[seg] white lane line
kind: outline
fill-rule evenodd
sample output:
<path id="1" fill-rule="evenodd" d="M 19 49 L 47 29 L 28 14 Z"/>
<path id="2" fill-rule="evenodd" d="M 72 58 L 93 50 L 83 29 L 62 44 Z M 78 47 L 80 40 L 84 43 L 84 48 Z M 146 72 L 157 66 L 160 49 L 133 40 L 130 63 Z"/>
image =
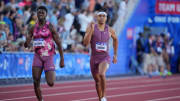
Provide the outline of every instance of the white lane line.
<path id="1" fill-rule="evenodd" d="M 107 81 L 118 80 L 129 80 L 134 79 L 132 80 L 136 79 L 140 79 L 147 78 L 148 80 L 147 76 L 132 76 L 130 77 L 117 77 L 107 78 Z M 62 84 L 75 83 L 86 82 L 90 82 L 88 81 L 93 82 L 94 80 L 93 79 L 89 79 L 87 80 L 79 80 L 69 81 L 65 81 L 61 82 L 57 81 L 56 84 Z M 9 85 L 5 86 L 7 85 L 3 86 L 0 86 L 0 88 L 13 87 L 19 87 L 30 86 L 33 84 L 23 84 L 21 85 Z M 176 76 L 178 75 L 174 75 L 169 78 L 175 77 L 174 78 L 178 77 Z"/>
<path id="2" fill-rule="evenodd" d="M 107 81 L 118 80 L 128 80 L 135 79 L 148 78 L 145 76 L 132 76 L 130 77 L 117 77 L 107 78 Z M 94 81 L 92 77 L 91 79 L 81 80 L 76 80 L 66 81 L 60 82 L 62 81 L 57 81 L 56 84 L 62 84 L 75 83 L 79 83 L 84 82 L 82 83 L 87 82 L 93 82 Z M 23 85 L 19 84 L 21 85 L 9 85 L 5 86 L 7 85 L 1 86 L 0 87 L 0 88 L 13 87 L 21 87 L 26 86 L 30 86 L 33 84 L 21 84 Z"/>
<path id="3" fill-rule="evenodd" d="M 120 94 L 107 96 L 107 98 L 114 98 L 124 96 L 137 95 L 147 94 L 152 93 L 156 93 L 168 91 L 175 91 L 180 90 L 180 88 L 172 88 L 170 89 L 162 89 L 158 90 L 144 91 L 136 92 L 128 93 Z M 84 99 L 74 100 L 71 101 L 88 101 L 86 100 L 90 101 L 88 100 L 94 100 L 99 98 L 97 97 L 92 97 L 90 98 Z"/>
<path id="4" fill-rule="evenodd" d="M 163 101 L 167 100 L 178 99 L 176 98 L 180 99 L 180 96 L 172 96 L 170 97 L 165 97 L 156 99 L 146 100 L 149 101 Z"/>
<path id="5" fill-rule="evenodd" d="M 162 81 L 169 81 L 167 82 L 171 81 L 175 81 L 173 80 L 178 81 L 179 81 L 180 78 L 174 78 L 164 79 L 158 78 L 160 79 L 151 79 L 153 80 L 148 79 L 139 81 L 138 83 L 149 83 L 159 81 L 157 82 Z M 80 86 L 79 85 L 75 86 L 63 86 L 50 88 L 48 87 L 42 87 L 42 90 L 48 90 L 61 89 L 70 88 L 83 87 L 94 86 L 94 84 L 90 84 L 90 82 L 88 85 Z M 31 89 L 33 88 L 30 89 L 22 90 L 18 90 L 8 91 L 0 92 L 0 94 L 16 93 L 30 92 L 35 90 Z M 115 82 L 107 83 L 107 85 L 118 84 L 126 84 L 129 83 L 127 84 L 136 83 L 138 82 L 135 80 L 131 80 L 133 81 L 123 82 Z"/>
<path id="6" fill-rule="evenodd" d="M 107 91 L 119 90 L 126 89 L 124 90 L 129 89 L 136 88 L 151 87 L 161 86 L 170 85 L 179 85 L 180 83 L 180 82 L 178 83 L 165 83 L 153 84 L 149 84 L 143 85 L 145 84 L 141 85 L 132 86 L 120 87 L 108 88 Z M 76 94 L 86 93 L 95 92 L 95 88 L 94 90 L 86 90 L 82 91 L 68 92 L 61 93 L 47 94 L 42 96 L 45 96 L 47 97 L 50 96 L 65 95 Z M 22 99 L 35 98 L 35 96 L 29 96 L 25 97 L 20 97 L 16 98 L 4 99 L 1 101 L 5 101 L 18 100 Z"/>
<path id="7" fill-rule="evenodd" d="M 67 89 L 81 87 L 85 87 L 94 86 L 94 82 L 93 84 L 90 83 L 86 85 L 78 85 L 72 86 L 74 85 L 70 86 L 63 86 L 50 88 L 48 87 L 42 87 L 42 90 L 50 90 L 63 89 Z M 159 81 L 157 82 L 162 81 L 168 81 L 166 82 L 173 81 L 179 81 L 180 78 L 178 77 L 179 78 L 175 77 L 177 78 L 170 78 L 166 80 L 167 79 L 158 78 L 160 79 L 151 79 L 153 80 L 149 79 L 138 81 L 138 83 L 149 83 Z M 31 92 L 35 90 L 31 88 L 29 89 L 22 90 L 18 90 L 8 91 L 0 92 L 0 94 L 5 94 L 14 93 L 18 93 Z M 131 80 L 133 81 L 119 82 L 112 82 L 106 84 L 108 85 L 110 85 L 115 84 L 113 85 L 118 84 L 130 84 L 137 83 L 137 81 L 135 80 Z"/>

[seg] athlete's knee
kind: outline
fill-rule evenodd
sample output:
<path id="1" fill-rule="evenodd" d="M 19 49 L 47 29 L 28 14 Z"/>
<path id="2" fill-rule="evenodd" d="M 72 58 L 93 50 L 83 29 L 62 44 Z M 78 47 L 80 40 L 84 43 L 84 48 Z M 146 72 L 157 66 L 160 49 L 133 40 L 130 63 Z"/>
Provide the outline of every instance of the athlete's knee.
<path id="1" fill-rule="evenodd" d="M 34 86 L 35 88 L 39 88 L 40 86 L 40 80 L 36 79 L 33 80 Z"/>
<path id="2" fill-rule="evenodd" d="M 40 78 L 34 76 L 33 78 L 33 82 L 36 83 L 40 83 Z"/>
<path id="3" fill-rule="evenodd" d="M 47 82 L 48 86 L 53 87 L 54 86 L 54 82 L 51 81 L 50 83 L 49 81 Z"/>
<path id="4" fill-rule="evenodd" d="M 103 77 L 105 76 L 105 73 L 100 73 L 100 76 Z"/>
<path id="5" fill-rule="evenodd" d="M 96 77 L 95 80 L 96 85 L 100 85 L 101 84 L 101 80 L 100 77 Z"/>
<path id="6" fill-rule="evenodd" d="M 100 81 L 97 81 L 95 82 L 96 86 L 100 86 L 101 85 Z"/>

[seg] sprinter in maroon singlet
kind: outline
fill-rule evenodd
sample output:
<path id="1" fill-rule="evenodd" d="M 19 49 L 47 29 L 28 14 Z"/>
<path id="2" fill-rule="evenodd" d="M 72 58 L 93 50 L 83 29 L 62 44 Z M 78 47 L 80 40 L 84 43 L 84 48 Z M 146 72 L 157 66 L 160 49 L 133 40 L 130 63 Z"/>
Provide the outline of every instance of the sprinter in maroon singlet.
<path id="1" fill-rule="evenodd" d="M 90 42 L 91 46 L 91 50 L 92 50 L 91 54 L 90 65 L 92 74 L 94 79 L 96 83 L 96 89 L 99 99 L 99 101 L 107 101 L 106 96 L 105 98 L 106 83 L 106 79 L 105 75 L 110 63 L 110 57 L 108 52 L 109 50 L 109 40 L 111 36 L 113 40 L 113 42 L 114 54 L 112 63 L 117 63 L 117 56 L 118 40 L 114 30 L 106 24 L 107 16 L 106 12 L 102 11 L 99 11 L 97 14 L 97 24 L 91 23 L 87 29 L 83 42 L 86 47 Z"/>
<path id="2" fill-rule="evenodd" d="M 39 6 L 37 10 L 37 14 L 38 20 L 35 25 L 36 26 L 31 27 L 30 29 L 24 45 L 26 48 L 30 46 L 31 40 L 33 40 L 33 47 L 35 52 L 33 62 L 32 68 L 32 72 L 34 88 L 35 93 L 38 100 L 39 101 L 43 101 L 43 98 L 41 93 L 40 84 L 41 75 L 43 70 L 45 71 L 45 77 L 48 85 L 51 87 L 54 85 L 55 77 L 55 68 L 53 60 L 53 58 L 55 51 L 55 47 L 54 42 L 55 42 L 58 48 L 58 50 L 60 54 L 60 63 L 59 65 L 62 69 L 64 66 L 64 59 L 63 50 L 61 45 L 61 41 L 58 35 L 58 34 L 52 24 L 45 20 L 48 12 L 46 7 L 44 6 Z"/>

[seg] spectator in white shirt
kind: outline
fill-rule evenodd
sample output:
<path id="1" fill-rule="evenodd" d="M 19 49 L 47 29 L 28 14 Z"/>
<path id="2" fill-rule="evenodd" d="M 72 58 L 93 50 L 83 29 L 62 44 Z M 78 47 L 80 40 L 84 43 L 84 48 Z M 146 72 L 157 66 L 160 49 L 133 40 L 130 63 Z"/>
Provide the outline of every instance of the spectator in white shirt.
<path id="1" fill-rule="evenodd" d="M 65 39 L 63 40 L 67 39 L 68 35 L 69 35 L 70 31 L 71 28 L 74 20 L 74 15 L 69 11 L 71 10 L 67 10 L 68 13 L 65 15 L 65 22 L 64 23 L 65 31 L 63 39 Z"/>
<path id="2" fill-rule="evenodd" d="M 79 18 L 79 22 L 81 26 L 80 30 L 80 34 L 81 34 L 83 38 L 84 36 L 88 25 L 93 19 L 94 18 L 90 15 L 87 15 L 87 11 L 86 10 L 82 10 L 78 17 Z"/>

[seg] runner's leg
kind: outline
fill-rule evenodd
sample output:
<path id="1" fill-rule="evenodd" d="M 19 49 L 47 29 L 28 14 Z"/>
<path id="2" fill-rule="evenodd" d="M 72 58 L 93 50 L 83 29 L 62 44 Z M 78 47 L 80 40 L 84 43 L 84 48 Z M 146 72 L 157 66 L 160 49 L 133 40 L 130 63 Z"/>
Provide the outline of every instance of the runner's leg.
<path id="1" fill-rule="evenodd" d="M 46 71 L 45 74 L 46 80 L 48 85 L 51 87 L 54 85 L 55 77 L 55 72 L 53 71 Z"/>
<path id="2" fill-rule="evenodd" d="M 110 65 L 106 62 L 103 62 L 99 64 L 99 71 L 101 82 L 102 96 L 103 97 L 107 96 L 106 95 L 106 72 L 109 66 Z"/>
<path id="3" fill-rule="evenodd" d="M 40 86 L 40 82 L 42 71 L 44 69 L 37 67 L 33 67 L 32 70 L 33 79 L 34 89 L 36 96 L 38 100 L 38 101 L 42 101 L 42 96 Z"/>

